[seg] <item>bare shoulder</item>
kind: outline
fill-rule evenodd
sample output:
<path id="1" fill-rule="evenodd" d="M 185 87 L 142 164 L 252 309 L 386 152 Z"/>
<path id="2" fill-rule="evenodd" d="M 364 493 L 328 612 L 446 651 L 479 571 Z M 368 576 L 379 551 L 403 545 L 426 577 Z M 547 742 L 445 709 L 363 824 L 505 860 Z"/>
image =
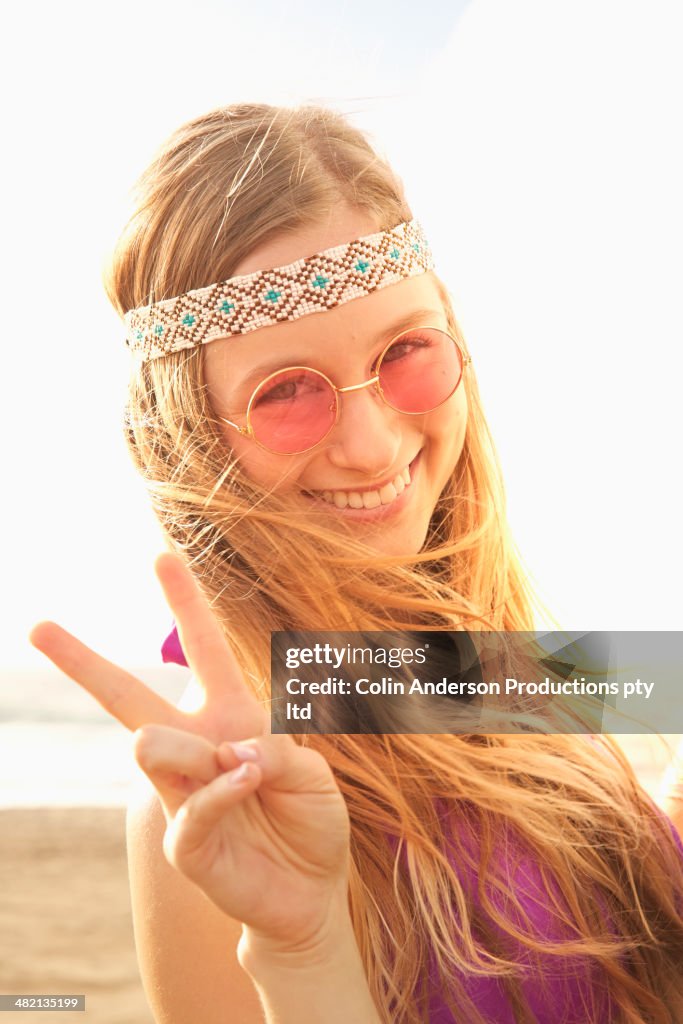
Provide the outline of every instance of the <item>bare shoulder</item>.
<path id="1" fill-rule="evenodd" d="M 142 783 L 129 807 L 127 818 L 127 842 L 131 895 L 137 954 L 144 987 L 157 1024 L 263 1024 L 263 1014 L 253 984 L 237 962 L 236 949 L 241 933 L 241 925 L 220 912 L 197 887 L 173 868 L 164 857 L 162 844 L 165 828 L 164 816 L 152 785 Z"/>

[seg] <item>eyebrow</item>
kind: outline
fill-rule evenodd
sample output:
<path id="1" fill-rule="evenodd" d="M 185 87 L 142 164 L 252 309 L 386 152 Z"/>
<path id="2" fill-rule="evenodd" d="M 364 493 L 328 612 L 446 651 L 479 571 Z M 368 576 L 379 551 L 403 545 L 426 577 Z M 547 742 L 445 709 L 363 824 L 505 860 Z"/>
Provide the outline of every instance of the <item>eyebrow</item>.
<path id="1" fill-rule="evenodd" d="M 413 310 L 396 321 L 376 338 L 373 343 L 373 348 L 388 342 L 408 328 L 420 326 L 431 326 L 430 319 L 444 317 L 444 310 L 437 310 L 429 308 L 422 308 Z M 241 379 L 237 387 L 242 388 L 246 387 L 253 383 L 257 383 L 265 377 L 279 369 L 289 366 L 307 366 L 311 356 L 302 357 L 293 356 L 284 361 L 280 359 L 271 359 L 257 366 Z"/>

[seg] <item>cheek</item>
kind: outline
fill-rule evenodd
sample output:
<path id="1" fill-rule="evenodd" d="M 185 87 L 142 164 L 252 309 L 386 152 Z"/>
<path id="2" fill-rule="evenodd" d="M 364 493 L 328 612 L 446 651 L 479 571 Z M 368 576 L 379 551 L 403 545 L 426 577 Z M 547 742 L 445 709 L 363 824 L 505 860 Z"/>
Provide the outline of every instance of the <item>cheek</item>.
<path id="1" fill-rule="evenodd" d="M 292 485 L 301 471 L 301 460 L 291 456 L 278 456 L 265 450 L 253 441 L 231 431 L 225 438 L 226 446 L 237 459 L 243 473 L 258 485 L 269 490 L 280 490 Z"/>
<path id="2" fill-rule="evenodd" d="M 463 450 L 467 426 L 468 410 L 467 397 L 464 389 L 459 389 L 439 412 L 438 420 L 434 425 L 433 441 L 437 444 L 448 474 L 454 469 Z"/>

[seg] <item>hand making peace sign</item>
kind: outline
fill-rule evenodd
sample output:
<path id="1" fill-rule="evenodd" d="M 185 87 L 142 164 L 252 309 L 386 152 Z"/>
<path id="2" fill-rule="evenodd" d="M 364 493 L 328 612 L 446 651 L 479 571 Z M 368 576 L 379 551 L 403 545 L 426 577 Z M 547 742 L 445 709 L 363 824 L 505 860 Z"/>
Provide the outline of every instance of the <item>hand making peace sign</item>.
<path id="1" fill-rule="evenodd" d="M 214 616 L 188 570 L 176 556 L 167 553 L 158 557 L 155 569 L 175 618 L 186 659 L 205 692 L 204 707 L 192 714 L 178 710 L 124 670 L 102 658 L 54 623 L 41 623 L 32 630 L 31 642 L 88 692 L 125 727 L 136 732 L 135 757 L 157 790 L 168 823 L 163 848 L 169 862 L 196 883 L 222 911 L 244 923 L 265 940 L 289 948 L 314 944 L 332 907 L 345 907 L 349 849 L 349 822 L 345 803 L 326 761 L 319 753 L 296 744 L 289 735 L 269 735 L 269 717 L 248 688 L 236 660 Z"/>

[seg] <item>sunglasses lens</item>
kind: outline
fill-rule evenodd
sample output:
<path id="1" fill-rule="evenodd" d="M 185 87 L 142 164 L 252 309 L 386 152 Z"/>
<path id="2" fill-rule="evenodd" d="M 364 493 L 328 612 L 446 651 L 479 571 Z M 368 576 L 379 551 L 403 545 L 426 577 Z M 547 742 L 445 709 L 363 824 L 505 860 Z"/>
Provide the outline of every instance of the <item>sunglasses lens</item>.
<path id="1" fill-rule="evenodd" d="M 254 436 L 265 447 L 279 454 L 296 454 L 311 448 L 324 438 L 335 422 L 336 414 L 336 394 L 324 376 L 315 371 L 303 368 L 292 368 L 273 375 L 261 384 L 254 395 L 250 407 L 250 420 Z"/>
<path id="2" fill-rule="evenodd" d="M 431 328 L 419 328 L 404 333 L 394 340 L 382 356 L 379 368 L 379 383 L 385 399 L 395 410 L 406 413 L 426 413 L 436 408 L 448 399 L 457 388 L 462 376 L 462 358 L 456 343 L 447 333 Z"/>

